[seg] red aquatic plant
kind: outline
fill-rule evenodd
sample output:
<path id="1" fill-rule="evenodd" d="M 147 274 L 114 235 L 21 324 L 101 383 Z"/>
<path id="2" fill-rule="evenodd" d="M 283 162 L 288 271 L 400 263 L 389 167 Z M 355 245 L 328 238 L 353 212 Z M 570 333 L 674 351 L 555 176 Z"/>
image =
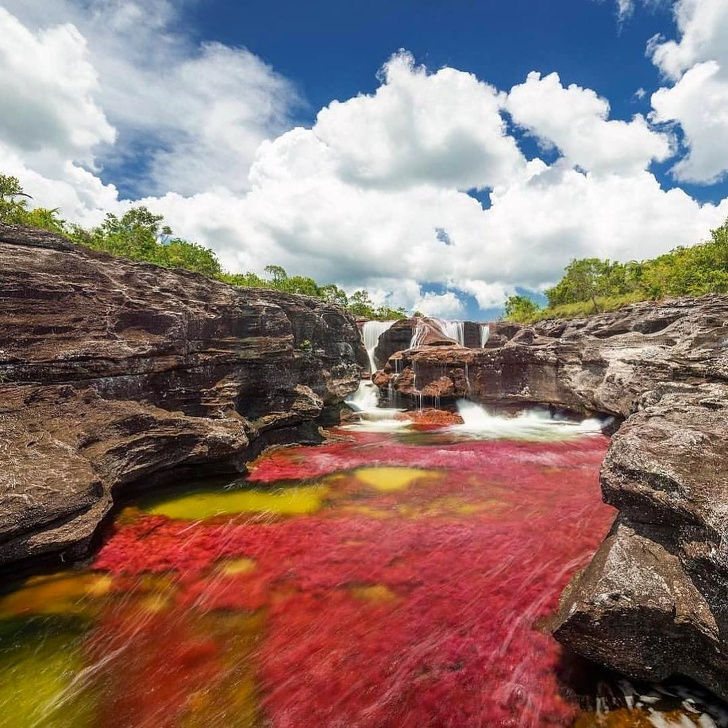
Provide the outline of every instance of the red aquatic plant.
<path id="1" fill-rule="evenodd" d="M 257 702 L 271 725 L 281 728 L 308 726 L 387 727 L 549 726 L 570 724 L 576 709 L 561 696 L 556 674 L 561 648 L 540 628 L 572 573 L 587 562 L 607 528 L 614 512 L 600 501 L 597 474 L 607 441 L 600 436 L 567 443 L 481 442 L 415 446 L 391 441 L 391 436 L 360 434 L 350 440 L 313 448 L 290 448 L 265 456 L 257 462 L 250 480 L 259 484 L 294 478 L 317 478 L 347 470 L 329 484 L 329 498 L 318 514 L 250 523 L 245 516 L 187 522 L 143 514 L 119 524 L 93 565 L 126 580 L 145 573 L 171 573 L 175 586 L 166 609 L 155 612 L 153 630 L 135 633 L 133 611 L 99 624 L 94 643 L 113 650 L 114 639 L 126 639 L 149 658 L 137 660 L 138 675 L 122 684 L 127 692 L 166 678 L 179 689 L 161 689 L 139 708 L 149 714 L 181 715 L 201 681 L 228 681 L 234 655 L 221 662 L 224 637 L 206 639 L 186 627 L 195 615 L 234 612 L 264 614 L 255 647 L 237 658 L 255 672 Z M 435 469 L 401 490 L 378 491 L 351 470 L 376 465 Z M 131 712 L 128 695 L 108 699 L 115 713 Z M 171 642 L 166 677 L 160 674 L 158 651 Z"/>

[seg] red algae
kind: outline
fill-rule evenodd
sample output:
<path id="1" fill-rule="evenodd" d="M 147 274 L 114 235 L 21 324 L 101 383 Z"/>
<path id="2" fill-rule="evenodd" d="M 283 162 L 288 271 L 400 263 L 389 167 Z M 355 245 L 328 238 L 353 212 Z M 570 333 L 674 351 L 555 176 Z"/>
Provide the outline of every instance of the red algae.
<path id="1" fill-rule="evenodd" d="M 139 624 L 139 611 L 117 612 L 97 625 L 88 647 L 99 658 L 123 643 L 134 656 L 123 680 L 104 686 L 106 714 L 130 717 L 117 725 L 234 725 L 230 722 L 194 722 L 194 696 L 206 685 L 232 685 L 231 664 L 253 680 L 260 724 L 283 728 L 307 726 L 397 727 L 570 726 L 579 711 L 563 697 L 556 673 L 561 654 L 558 644 L 538 627 L 556 606 L 560 593 L 573 572 L 585 565 L 610 525 L 614 511 L 600 501 L 597 472 L 608 442 L 600 435 L 562 443 L 489 441 L 420 446 L 395 441 L 388 435 L 356 433 L 347 440 L 312 448 L 286 448 L 257 460 L 250 479 L 254 483 L 324 479 L 331 494 L 320 512 L 293 517 L 272 515 L 267 521 L 231 517 L 190 522 L 140 512 L 119 522 L 92 566 L 124 581 L 143 574 L 169 574 L 175 585 L 168 603 Z M 198 623 L 213 614 L 238 614 L 260 617 L 259 634 L 236 656 L 231 656 L 223 632 L 203 634 Z M 355 470 L 380 466 L 422 469 L 428 477 L 403 478 L 403 488 L 378 490 Z M 220 569 L 230 559 L 245 559 L 246 569 Z M 146 685 L 172 683 L 143 695 Z M 146 716 L 158 716 L 157 722 L 144 722 Z"/>

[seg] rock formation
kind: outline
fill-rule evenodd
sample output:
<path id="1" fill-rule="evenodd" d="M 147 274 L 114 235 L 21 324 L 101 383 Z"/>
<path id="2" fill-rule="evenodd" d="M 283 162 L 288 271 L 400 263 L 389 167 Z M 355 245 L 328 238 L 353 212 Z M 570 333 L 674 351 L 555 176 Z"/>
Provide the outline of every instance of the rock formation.
<path id="1" fill-rule="evenodd" d="M 116 497 L 131 487 L 145 487 L 194 467 L 194 471 L 243 471 L 247 460 L 270 443 L 313 441 L 319 438 L 317 423 L 334 418 L 345 395 L 356 389 L 366 357 L 354 321 L 337 307 L 315 299 L 268 290 L 235 288 L 193 273 L 133 263 L 74 246 L 61 237 L 34 230 L 0 224 L 0 528 L 0 565 L 32 557 L 57 555 L 66 560 L 83 555 Z"/>
<path id="2" fill-rule="evenodd" d="M 552 625 L 557 638 L 577 652 L 634 677 L 659 680 L 674 674 L 689 676 L 728 699 L 728 296 L 708 296 L 698 299 L 678 299 L 658 304 L 642 303 L 582 320 L 542 322 L 529 328 L 507 323 L 494 325 L 488 347 L 480 350 L 453 346 L 423 347 L 395 353 L 373 379 L 379 387 L 391 387 L 404 397 L 470 398 L 479 402 L 506 405 L 544 404 L 584 414 L 611 414 L 621 425 L 614 435 L 600 476 L 604 500 L 620 510 L 614 527 L 588 567 L 571 582 Z"/>

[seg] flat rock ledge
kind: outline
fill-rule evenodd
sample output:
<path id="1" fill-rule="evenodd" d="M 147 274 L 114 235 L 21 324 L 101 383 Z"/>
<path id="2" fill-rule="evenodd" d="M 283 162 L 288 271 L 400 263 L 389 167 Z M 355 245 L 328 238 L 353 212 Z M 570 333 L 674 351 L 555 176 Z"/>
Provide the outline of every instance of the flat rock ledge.
<path id="1" fill-rule="evenodd" d="M 115 499 L 131 488 L 149 487 L 186 473 L 244 472 L 246 463 L 269 444 L 320 441 L 319 424 L 335 420 L 343 398 L 357 387 L 366 358 L 354 320 L 337 307 L 312 298 L 267 290 L 235 288 L 193 273 L 126 261 L 78 247 L 58 235 L 0 224 L 0 566 L 28 560 L 68 561 L 85 555 Z"/>
<path id="2" fill-rule="evenodd" d="M 724 699 L 728 699 L 728 296 L 712 296 L 635 304 L 618 311 L 570 321 L 544 321 L 532 327 L 493 323 L 487 349 L 474 350 L 454 345 L 412 349 L 394 353 L 372 380 L 407 397 L 451 399 L 462 397 L 499 405 L 543 404 L 583 414 L 613 414 L 617 428 L 601 471 L 602 498 L 619 510 L 613 528 L 586 569 L 577 575 L 565 591 L 551 626 L 557 638 L 574 651 L 635 678 L 660 680 L 676 674 L 691 677 Z"/>

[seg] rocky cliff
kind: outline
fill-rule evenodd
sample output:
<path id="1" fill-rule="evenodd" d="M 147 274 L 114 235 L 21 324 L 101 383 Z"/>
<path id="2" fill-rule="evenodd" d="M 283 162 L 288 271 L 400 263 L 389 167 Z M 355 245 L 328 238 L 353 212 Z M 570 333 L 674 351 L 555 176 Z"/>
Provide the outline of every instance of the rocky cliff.
<path id="1" fill-rule="evenodd" d="M 546 321 L 529 328 L 510 324 L 494 324 L 488 349 L 474 350 L 452 345 L 420 348 L 393 354 L 374 380 L 381 388 L 390 385 L 404 397 L 472 398 L 477 401 L 503 405 L 546 404 L 585 414 L 613 414 L 621 425 L 613 437 L 601 474 L 603 499 L 620 510 L 613 529 L 590 564 L 567 588 L 552 626 L 558 639 L 579 653 L 631 676 L 659 680 L 674 674 L 689 676 L 728 699 L 728 296 L 709 296 L 699 299 L 679 299 L 657 304 L 635 304 L 615 312 L 572 321 Z"/>
<path id="2" fill-rule="evenodd" d="M 0 564 L 52 554 L 66 560 L 83 555 L 117 495 L 131 487 L 148 486 L 186 471 L 243 471 L 246 461 L 269 443 L 316 440 L 318 422 L 332 418 L 344 396 L 357 388 L 361 365 L 367 361 L 355 323 L 341 309 L 315 299 L 267 290 L 235 288 L 192 273 L 133 263 L 77 247 L 56 235 L 0 224 Z"/>

